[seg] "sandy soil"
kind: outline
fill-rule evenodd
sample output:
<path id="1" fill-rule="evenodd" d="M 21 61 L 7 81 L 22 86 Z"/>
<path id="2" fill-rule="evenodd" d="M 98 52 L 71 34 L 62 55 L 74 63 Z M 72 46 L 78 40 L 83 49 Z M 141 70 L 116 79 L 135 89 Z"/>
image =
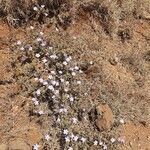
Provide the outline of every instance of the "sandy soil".
<path id="1" fill-rule="evenodd" d="M 91 103 L 96 106 L 103 103 L 107 103 L 109 106 L 113 114 L 114 124 L 110 131 L 106 131 L 105 134 L 112 134 L 118 138 L 122 139 L 121 144 L 117 144 L 115 148 L 111 145 L 110 149 L 131 150 L 150 150 L 150 70 L 150 48 L 149 44 L 150 34 L 150 26 L 148 22 L 144 20 L 138 20 L 134 19 L 131 21 L 126 20 L 122 25 L 125 28 L 129 29 L 131 32 L 131 38 L 122 42 L 120 38 L 116 35 L 112 37 L 105 34 L 102 28 L 96 20 L 89 21 L 86 17 L 77 21 L 66 30 L 60 28 L 59 32 L 55 30 L 55 25 L 48 27 L 44 25 L 36 30 L 44 31 L 46 37 L 51 40 L 52 43 L 58 43 L 61 49 L 74 54 L 79 61 L 93 61 L 95 65 L 87 70 L 83 80 L 86 80 L 87 84 L 91 86 L 89 96 L 83 102 L 86 108 L 93 107 L 85 104 Z M 20 78 L 22 77 L 15 78 L 17 71 L 17 64 L 13 64 L 14 61 L 19 54 L 13 52 L 10 48 L 10 43 L 13 43 L 13 39 L 26 39 L 29 35 L 28 26 L 25 30 L 24 28 L 14 29 L 1 22 L 0 25 L 0 150 L 30 150 L 35 143 L 43 143 L 44 124 L 42 127 L 38 122 L 39 119 L 35 116 L 28 116 L 31 109 L 31 97 L 26 97 L 26 93 L 23 91 L 21 83 L 27 80 Z M 89 135 L 96 134 L 102 134 L 99 131 L 86 127 L 89 131 Z M 123 118 L 126 123 L 120 123 L 119 120 Z M 110 120 L 109 115 L 106 115 L 106 121 Z M 85 93 L 86 89 L 80 89 Z M 98 148 L 91 147 L 93 150 Z"/>

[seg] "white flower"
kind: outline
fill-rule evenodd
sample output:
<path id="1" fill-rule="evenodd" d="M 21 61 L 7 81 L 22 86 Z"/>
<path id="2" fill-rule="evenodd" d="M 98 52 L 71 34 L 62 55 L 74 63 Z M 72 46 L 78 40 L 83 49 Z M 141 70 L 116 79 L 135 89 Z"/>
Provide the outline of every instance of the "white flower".
<path id="1" fill-rule="evenodd" d="M 69 99 L 72 103 L 74 101 L 74 97 L 71 96 Z"/>
<path id="2" fill-rule="evenodd" d="M 81 83 L 81 81 L 77 81 L 77 84 L 80 85 Z"/>
<path id="3" fill-rule="evenodd" d="M 31 45 L 29 48 L 29 51 L 32 51 L 33 49 Z"/>
<path id="4" fill-rule="evenodd" d="M 75 69 L 71 67 L 71 68 L 68 69 L 72 71 Z"/>
<path id="5" fill-rule="evenodd" d="M 47 59 L 45 57 L 42 61 L 44 62 L 42 63 L 46 63 L 47 61 Z"/>
<path id="6" fill-rule="evenodd" d="M 78 119 L 74 117 L 73 119 L 72 117 L 72 121 L 75 125 L 78 121 Z"/>
<path id="7" fill-rule="evenodd" d="M 60 81 L 62 82 L 66 81 L 65 80 L 61 78 Z"/>
<path id="8" fill-rule="evenodd" d="M 63 108 L 60 108 L 59 111 L 61 114 L 63 112 Z"/>
<path id="9" fill-rule="evenodd" d="M 59 122 L 62 120 L 59 118 L 58 117 L 56 121 Z"/>
<path id="10" fill-rule="evenodd" d="M 51 74 L 55 75 L 57 73 L 55 71 L 51 71 Z"/>
<path id="11" fill-rule="evenodd" d="M 69 98 L 71 96 L 68 94 L 66 94 L 66 98 Z"/>
<path id="12" fill-rule="evenodd" d="M 125 139 L 123 137 L 119 137 L 118 140 L 118 142 L 125 143 Z"/>
<path id="13" fill-rule="evenodd" d="M 74 72 L 72 72 L 72 76 L 75 76 L 77 74 Z"/>
<path id="14" fill-rule="evenodd" d="M 68 150 L 73 150 L 73 148 L 71 147 L 69 147 Z"/>
<path id="15" fill-rule="evenodd" d="M 67 63 L 66 60 L 65 62 L 64 60 L 63 65 L 65 65 L 66 67 Z"/>
<path id="16" fill-rule="evenodd" d="M 93 61 L 90 61 L 90 64 L 93 65 Z"/>
<path id="17" fill-rule="evenodd" d="M 36 92 L 37 95 L 40 95 L 41 94 L 41 90 L 39 88 Z"/>
<path id="18" fill-rule="evenodd" d="M 49 82 L 45 81 L 44 80 L 43 85 L 48 85 L 48 83 Z"/>
<path id="19" fill-rule="evenodd" d="M 48 88 L 49 90 L 54 91 L 54 87 L 51 85 L 49 85 Z"/>
<path id="20" fill-rule="evenodd" d="M 103 143 L 102 141 L 101 141 L 99 141 L 99 145 L 101 145 L 102 147 Z"/>
<path id="21" fill-rule="evenodd" d="M 48 16 L 48 13 L 44 13 L 45 16 Z"/>
<path id="22" fill-rule="evenodd" d="M 65 136 L 65 141 L 68 142 L 70 142 L 70 138 L 67 136 L 66 138 Z"/>
<path id="23" fill-rule="evenodd" d="M 68 56 L 66 59 L 66 62 L 69 62 L 71 60 Z"/>
<path id="24" fill-rule="evenodd" d="M 70 138 L 71 136 L 71 139 L 74 139 L 74 134 L 71 134 Z"/>
<path id="25" fill-rule="evenodd" d="M 54 85 L 59 86 L 59 82 L 55 82 L 57 83 Z"/>
<path id="26" fill-rule="evenodd" d="M 41 38 L 37 38 L 37 42 L 39 42 L 43 40 Z"/>
<path id="27" fill-rule="evenodd" d="M 55 59 L 59 58 L 57 56 L 57 55 L 54 54 L 50 56 L 50 58 Z"/>
<path id="28" fill-rule="evenodd" d="M 38 113 L 41 115 L 45 114 L 44 113 L 41 109 Z"/>
<path id="29" fill-rule="evenodd" d="M 56 27 L 57 28 L 55 28 L 57 32 L 60 30 Z"/>
<path id="30" fill-rule="evenodd" d="M 38 11 L 38 9 L 35 5 L 35 7 L 33 7 L 33 10 Z"/>
<path id="31" fill-rule="evenodd" d="M 78 136 L 74 136 L 73 140 L 76 142 L 78 141 L 79 137 Z"/>
<path id="32" fill-rule="evenodd" d="M 82 74 L 84 72 L 82 70 L 78 70 L 80 71 L 78 72 Z"/>
<path id="33" fill-rule="evenodd" d="M 44 8 L 45 6 L 46 5 L 41 5 L 41 8 Z"/>
<path id="34" fill-rule="evenodd" d="M 40 57 L 40 54 L 36 53 L 38 54 L 34 55 L 38 58 Z"/>
<path id="35" fill-rule="evenodd" d="M 113 143 L 117 140 L 113 138 L 112 138 L 109 140 Z"/>
<path id="36" fill-rule="evenodd" d="M 50 137 L 47 133 L 45 136 L 45 138 L 48 142 L 50 138 Z"/>
<path id="37" fill-rule="evenodd" d="M 75 70 L 79 70 L 79 67 L 77 66 L 74 67 Z"/>
<path id="38" fill-rule="evenodd" d="M 42 42 L 41 45 L 41 46 L 45 47 L 43 46 L 46 46 L 46 42 Z"/>
<path id="39" fill-rule="evenodd" d="M 51 46 L 48 48 L 51 50 L 54 48 Z"/>
<path id="40" fill-rule="evenodd" d="M 85 96 L 89 95 L 87 94 L 89 93 L 84 93 Z"/>
<path id="41" fill-rule="evenodd" d="M 31 27 L 29 28 L 33 30 L 35 28 L 33 26 L 29 26 Z"/>
<path id="42" fill-rule="evenodd" d="M 21 41 L 17 41 L 17 45 L 21 45 L 23 43 Z"/>
<path id="43" fill-rule="evenodd" d="M 94 142 L 95 147 L 96 146 L 98 145 L 98 141 L 96 139 Z"/>
<path id="44" fill-rule="evenodd" d="M 73 39 L 76 40 L 78 38 L 74 36 L 73 35 Z M 74 22 L 73 23 L 74 25 Z"/>
<path id="45" fill-rule="evenodd" d="M 56 85 L 56 81 L 54 80 L 52 80 L 51 83 L 52 85 Z"/>
<path id="46" fill-rule="evenodd" d="M 64 73 L 62 71 L 58 71 L 59 75 L 60 74 Z"/>
<path id="47" fill-rule="evenodd" d="M 59 90 L 56 90 L 54 91 L 55 95 L 59 95 Z"/>
<path id="48" fill-rule="evenodd" d="M 44 33 L 42 32 L 40 32 L 40 35 L 44 35 Z"/>
<path id="49" fill-rule="evenodd" d="M 86 138 L 82 137 L 81 140 L 83 143 L 86 141 Z"/>
<path id="50" fill-rule="evenodd" d="M 35 98 L 32 98 L 32 102 L 33 101 L 35 105 L 39 105 L 39 101 Z"/>
<path id="51" fill-rule="evenodd" d="M 65 88 L 64 91 L 67 92 L 70 90 L 67 88 Z"/>
<path id="52" fill-rule="evenodd" d="M 107 149 L 107 145 L 105 144 L 104 143 L 103 148 L 105 150 Z"/>
<path id="53" fill-rule="evenodd" d="M 65 85 L 69 85 L 69 81 L 64 82 L 67 84 Z"/>
<path id="54" fill-rule="evenodd" d="M 66 58 L 66 61 L 69 62 L 72 60 L 72 57 L 70 56 Z"/>
<path id="55" fill-rule="evenodd" d="M 122 125 L 123 124 L 125 123 L 124 119 L 120 119 L 119 121 Z"/>
<path id="56" fill-rule="evenodd" d="M 34 78 L 36 82 L 37 81 L 40 80 L 38 78 Z"/>
<path id="57" fill-rule="evenodd" d="M 63 132 L 63 134 L 68 135 L 69 131 L 66 129 L 64 129 Z"/>
<path id="58" fill-rule="evenodd" d="M 52 99 L 55 99 L 57 97 L 54 95 L 53 94 Z"/>
<path id="59" fill-rule="evenodd" d="M 49 79 L 53 79 L 53 76 L 51 75 L 48 76 Z"/>
<path id="60" fill-rule="evenodd" d="M 36 145 L 33 145 L 33 150 L 38 150 L 40 146 L 38 144 L 34 144 Z"/>
<path id="61" fill-rule="evenodd" d="M 24 50 L 24 47 L 21 47 L 20 50 Z"/>
<path id="62" fill-rule="evenodd" d="M 43 83 L 44 81 L 41 77 L 39 80 L 40 83 Z"/>
<path id="63" fill-rule="evenodd" d="M 64 113 L 67 113 L 68 111 L 65 107 L 63 110 Z"/>

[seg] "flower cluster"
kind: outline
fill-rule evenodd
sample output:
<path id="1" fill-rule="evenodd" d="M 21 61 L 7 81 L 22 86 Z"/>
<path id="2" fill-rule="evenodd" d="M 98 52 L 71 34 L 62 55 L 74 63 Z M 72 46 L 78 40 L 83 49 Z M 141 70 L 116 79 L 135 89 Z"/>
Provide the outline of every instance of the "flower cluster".
<path id="1" fill-rule="evenodd" d="M 34 60 L 34 64 L 36 64 L 34 72 L 32 77 L 34 78 L 34 83 L 36 83 L 36 87 L 34 87 L 34 91 L 30 94 L 33 106 L 34 115 L 35 113 L 37 117 L 49 116 L 52 118 L 51 122 L 56 125 L 57 135 L 58 133 L 61 141 L 62 139 L 65 148 L 69 150 L 74 150 L 72 144 L 79 143 L 85 144 L 85 145 L 90 143 L 94 146 L 100 147 L 105 150 L 108 149 L 108 145 L 104 141 L 94 137 L 89 139 L 87 135 L 80 133 L 74 132 L 76 127 L 80 128 L 81 120 L 86 120 L 88 123 L 88 118 L 87 114 L 79 116 L 78 107 L 80 107 L 79 98 L 80 98 L 79 93 L 80 93 L 79 89 L 84 85 L 84 80 L 80 77 L 84 76 L 84 71 L 81 66 L 80 62 L 76 62 L 73 55 L 71 55 L 65 52 L 56 51 L 52 44 L 43 39 L 44 34 L 43 32 L 39 32 L 38 36 L 34 38 L 34 42 L 32 45 L 26 44 L 20 40 L 16 42 L 17 47 L 22 54 L 25 55 L 25 59 L 29 59 L 27 58 L 30 57 L 31 61 Z M 50 126 L 50 130 L 44 134 L 43 139 L 45 143 L 49 143 L 53 141 L 53 139 L 50 133 L 52 127 Z M 33 10 L 37 11 L 41 10 L 46 7 L 44 5 L 39 8 L 34 6 Z M 41 145 L 37 144 L 33 145 L 33 150 L 38 150 Z M 117 141 L 114 137 L 109 140 L 113 145 Z M 85 109 L 82 109 L 82 113 L 85 112 L 89 111 Z M 93 61 L 89 61 L 89 65 L 93 65 Z M 29 29 L 34 30 L 33 25 Z M 87 92 L 82 95 L 87 96 L 88 94 Z M 121 123 L 124 123 L 124 120 L 120 120 Z M 40 66 L 40 70 L 38 67 L 36 66 Z M 123 143 L 121 139 L 119 140 Z"/>

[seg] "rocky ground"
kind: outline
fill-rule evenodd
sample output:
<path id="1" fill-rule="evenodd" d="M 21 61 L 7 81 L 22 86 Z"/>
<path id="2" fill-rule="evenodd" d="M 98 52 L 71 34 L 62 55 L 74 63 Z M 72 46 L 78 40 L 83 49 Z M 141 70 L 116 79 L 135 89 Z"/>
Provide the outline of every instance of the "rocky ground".
<path id="1" fill-rule="evenodd" d="M 149 150 L 150 144 L 150 48 L 149 44 L 150 32 L 149 15 L 147 11 L 137 11 L 135 16 L 140 16 L 138 18 L 129 14 L 125 18 L 112 20 L 116 13 L 108 14 L 107 9 L 112 11 L 116 7 L 114 4 L 104 3 L 102 8 L 95 3 L 83 3 L 78 14 L 75 9 L 79 4 L 66 11 L 65 16 L 73 15 L 72 21 L 68 24 L 64 21 L 64 13 L 59 15 L 59 22 L 63 18 L 61 23 L 57 24 L 58 18 L 53 18 L 48 22 L 40 24 L 33 20 L 28 24 L 15 28 L 7 22 L 2 19 L 0 22 L 0 136 L 0 150 L 28 150 L 32 149 L 49 150 L 65 149 L 66 150 L 95 150 L 99 149 L 124 150 Z M 126 11 L 125 4 L 120 7 Z M 96 16 L 100 12 L 100 18 Z"/>

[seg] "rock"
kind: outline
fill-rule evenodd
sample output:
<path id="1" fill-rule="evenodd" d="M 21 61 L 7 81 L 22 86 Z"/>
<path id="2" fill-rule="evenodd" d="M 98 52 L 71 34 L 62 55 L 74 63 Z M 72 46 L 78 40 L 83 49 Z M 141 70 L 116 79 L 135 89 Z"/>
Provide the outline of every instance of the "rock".
<path id="1" fill-rule="evenodd" d="M 0 150 L 7 150 L 8 148 L 6 144 L 1 144 L 0 146 Z"/>
<path id="2" fill-rule="evenodd" d="M 100 130 L 110 130 L 114 121 L 114 119 L 112 111 L 108 105 L 106 104 L 103 105 L 101 104 L 96 108 L 98 116 L 96 120 L 96 125 L 99 129 Z"/>
<path id="3" fill-rule="evenodd" d="M 10 142 L 9 145 L 9 149 L 14 150 L 30 150 L 30 146 L 24 141 L 21 139 L 17 139 L 15 140 Z"/>

